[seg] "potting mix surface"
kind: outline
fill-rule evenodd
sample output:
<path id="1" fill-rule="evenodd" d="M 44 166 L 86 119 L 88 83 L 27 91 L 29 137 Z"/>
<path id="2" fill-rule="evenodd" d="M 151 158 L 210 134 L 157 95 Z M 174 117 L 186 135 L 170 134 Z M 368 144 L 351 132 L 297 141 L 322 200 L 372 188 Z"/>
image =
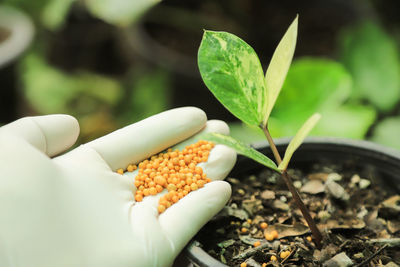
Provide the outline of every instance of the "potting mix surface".
<path id="1" fill-rule="evenodd" d="M 253 175 L 226 178 L 232 186 L 232 196 L 225 208 L 204 227 L 195 238 L 210 255 L 229 266 L 395 266 L 400 263 L 400 195 L 388 184 L 382 185 L 381 178 L 374 169 L 367 167 L 362 170 L 356 169 L 350 161 L 342 165 L 333 164 L 327 165 L 315 164 L 306 171 L 296 170 L 288 170 L 304 202 L 318 226 L 324 238 L 321 250 L 317 249 L 305 220 L 293 200 L 280 175 L 266 169 Z"/>

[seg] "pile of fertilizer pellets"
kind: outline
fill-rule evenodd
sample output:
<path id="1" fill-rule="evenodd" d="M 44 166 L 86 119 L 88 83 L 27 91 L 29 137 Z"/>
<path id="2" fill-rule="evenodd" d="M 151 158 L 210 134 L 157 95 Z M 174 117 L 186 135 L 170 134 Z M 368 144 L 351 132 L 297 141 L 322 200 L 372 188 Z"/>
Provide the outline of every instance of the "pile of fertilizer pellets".
<path id="1" fill-rule="evenodd" d="M 137 189 L 134 199 L 138 202 L 142 201 L 144 197 L 151 195 L 156 195 L 165 189 L 169 192 L 160 198 L 158 208 L 159 213 L 161 213 L 192 191 L 194 191 L 202 187 L 207 183 L 211 181 L 197 164 L 203 162 L 207 161 L 211 150 L 214 146 L 214 143 L 207 141 L 201 140 L 196 143 L 186 146 L 182 151 L 169 149 L 165 152 L 154 156 L 141 162 L 137 165 L 129 164 L 125 171 L 121 169 L 116 170 L 120 175 L 126 171 L 131 172 L 137 169 L 139 170 L 134 183 Z"/>

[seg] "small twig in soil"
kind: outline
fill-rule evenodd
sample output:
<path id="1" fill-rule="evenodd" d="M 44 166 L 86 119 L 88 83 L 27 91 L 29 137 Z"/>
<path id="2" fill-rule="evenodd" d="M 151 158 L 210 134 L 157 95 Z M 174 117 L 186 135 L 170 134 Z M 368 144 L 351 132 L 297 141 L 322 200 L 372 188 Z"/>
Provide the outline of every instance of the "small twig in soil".
<path id="1" fill-rule="evenodd" d="M 351 241 L 349 240 L 345 240 L 339 247 L 339 249 L 341 249 L 345 246 Z"/>
<path id="2" fill-rule="evenodd" d="M 253 255 L 258 251 L 262 250 L 266 248 L 272 248 L 272 244 L 268 242 L 265 242 L 260 245 L 259 246 L 250 248 L 240 254 L 237 255 L 233 257 L 234 260 L 238 259 L 242 259 L 247 258 Z"/>
<path id="3" fill-rule="evenodd" d="M 393 238 L 389 239 L 371 239 L 366 241 L 367 244 L 381 244 L 388 245 L 390 247 L 396 247 L 400 246 L 400 238 Z"/>
<path id="4" fill-rule="evenodd" d="M 285 258 L 281 261 L 281 264 L 285 263 L 295 252 L 297 249 L 296 245 L 293 250 L 291 250 L 290 254 Z"/>
<path id="5" fill-rule="evenodd" d="M 354 266 L 357 267 L 362 266 L 366 264 L 376 256 L 384 249 L 389 246 L 387 245 L 389 244 L 386 244 L 381 247 L 374 253 L 362 262 Z"/>

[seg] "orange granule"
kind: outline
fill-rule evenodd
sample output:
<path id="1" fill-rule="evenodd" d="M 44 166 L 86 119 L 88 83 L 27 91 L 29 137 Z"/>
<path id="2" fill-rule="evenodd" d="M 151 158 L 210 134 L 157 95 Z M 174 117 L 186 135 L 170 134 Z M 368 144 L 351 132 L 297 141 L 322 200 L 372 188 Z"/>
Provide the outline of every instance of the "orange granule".
<path id="1" fill-rule="evenodd" d="M 280 254 L 280 258 L 284 259 L 284 258 L 288 257 L 291 253 L 290 251 L 282 251 Z"/>
<path id="2" fill-rule="evenodd" d="M 169 192 L 160 198 L 158 208 L 159 213 L 161 213 L 192 191 L 194 191 L 202 187 L 207 183 L 211 181 L 197 164 L 203 162 L 207 162 L 211 149 L 215 146 L 212 142 L 201 140 L 196 143 L 186 146 L 182 151 L 169 149 L 165 153 L 161 153 L 143 161 L 137 165 L 129 165 L 127 171 L 139 170 L 134 183 L 137 189 L 134 199 L 138 202 L 142 201 L 145 196 L 158 194 L 165 189 Z"/>
<path id="3" fill-rule="evenodd" d="M 277 231 L 275 230 L 274 230 L 270 233 L 273 235 L 274 239 L 278 238 L 278 236 L 279 236 Z"/>
<path id="4" fill-rule="evenodd" d="M 274 240 L 274 236 L 273 235 L 269 233 L 265 233 L 264 236 L 266 240 L 270 241 Z"/>
<path id="5" fill-rule="evenodd" d="M 275 230 L 273 230 L 273 231 L 269 233 L 265 233 L 264 236 L 266 240 L 271 241 L 277 238 L 279 237 L 277 236 L 279 236 L 277 231 Z"/>

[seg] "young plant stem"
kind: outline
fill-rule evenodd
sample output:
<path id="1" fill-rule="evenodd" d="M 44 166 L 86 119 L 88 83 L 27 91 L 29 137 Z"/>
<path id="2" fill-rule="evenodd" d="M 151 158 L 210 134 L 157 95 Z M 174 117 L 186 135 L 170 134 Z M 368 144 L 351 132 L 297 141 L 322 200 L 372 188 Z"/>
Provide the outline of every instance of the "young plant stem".
<path id="1" fill-rule="evenodd" d="M 288 188 L 291 193 L 296 204 L 301 211 L 305 219 L 306 220 L 314 238 L 317 248 L 321 248 L 322 235 L 321 234 L 310 214 L 308 210 L 294 186 L 291 178 L 285 169 L 281 174 L 281 175 Z M 262 129 L 267 139 L 278 165 L 280 164 L 282 160 L 277 149 L 275 144 L 268 130 L 267 126 L 261 128 Z"/>
<path id="2" fill-rule="evenodd" d="M 313 236 L 316 244 L 319 249 L 321 248 L 321 244 L 322 236 L 320 232 L 310 214 L 308 210 L 297 191 L 293 185 L 291 178 L 285 170 L 282 174 L 282 178 L 283 178 L 296 203 L 298 207 L 301 211 L 304 217 L 307 222 Z"/>
<path id="3" fill-rule="evenodd" d="M 277 162 L 278 166 L 280 164 L 282 160 L 278 151 L 270 134 L 267 126 L 263 127 L 261 126 L 262 129 L 267 139 L 273 153 L 274 157 Z"/>

